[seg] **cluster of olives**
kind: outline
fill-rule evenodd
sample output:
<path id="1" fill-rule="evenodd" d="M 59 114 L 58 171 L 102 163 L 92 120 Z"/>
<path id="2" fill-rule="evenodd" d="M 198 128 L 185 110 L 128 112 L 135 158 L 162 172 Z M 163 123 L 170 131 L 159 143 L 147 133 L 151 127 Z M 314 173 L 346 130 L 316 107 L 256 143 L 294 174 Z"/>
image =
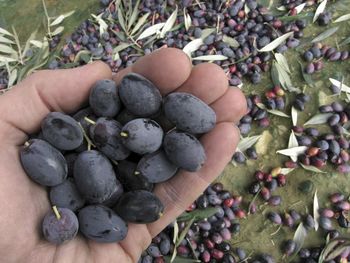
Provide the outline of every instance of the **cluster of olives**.
<path id="1" fill-rule="evenodd" d="M 49 187 L 49 196 L 53 210 L 47 213 L 42 224 L 43 235 L 50 242 L 59 244 L 74 238 L 79 230 L 85 237 L 100 242 L 118 242 L 126 237 L 128 230 L 127 222 L 138 223 L 150 223 L 158 220 L 165 208 L 156 195 L 152 193 L 154 184 L 163 182 L 175 175 L 179 168 L 192 172 L 198 171 L 204 164 L 206 157 L 205 150 L 197 137 L 213 129 L 216 122 L 215 112 L 201 100 L 191 94 L 182 92 L 173 92 L 163 98 L 157 87 L 141 75 L 130 73 L 125 76 L 118 87 L 113 80 L 99 80 L 91 89 L 89 99 L 89 107 L 82 109 L 72 116 L 57 112 L 50 112 L 42 121 L 40 134 L 27 141 L 20 151 L 20 158 L 23 168 L 29 177 L 38 184 Z"/>

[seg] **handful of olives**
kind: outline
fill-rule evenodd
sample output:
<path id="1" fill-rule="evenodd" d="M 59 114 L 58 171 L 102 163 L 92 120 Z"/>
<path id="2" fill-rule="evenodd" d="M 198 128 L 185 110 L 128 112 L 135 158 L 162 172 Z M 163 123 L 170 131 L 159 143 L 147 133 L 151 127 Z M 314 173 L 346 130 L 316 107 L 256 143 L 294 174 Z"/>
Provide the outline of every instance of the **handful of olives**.
<path id="1" fill-rule="evenodd" d="M 27 141 L 20 151 L 20 158 L 23 168 L 29 177 L 38 184 L 49 187 L 49 195 L 53 210 L 48 212 L 43 221 L 42 226 L 43 235 L 50 242 L 57 244 L 73 239 L 79 231 L 87 238 L 100 242 L 118 242 L 126 237 L 128 230 L 127 222 L 143 224 L 154 222 L 162 215 L 164 207 L 158 197 L 152 193 L 154 184 L 166 181 L 175 175 L 179 168 L 192 172 L 198 171 L 204 164 L 206 157 L 205 151 L 197 136 L 212 130 L 216 122 L 215 112 L 201 100 L 189 93 L 173 92 L 163 98 L 155 85 L 141 75 L 130 73 L 125 76 L 118 87 L 113 80 L 99 80 L 91 89 L 89 99 L 89 107 L 82 109 L 72 116 L 58 112 L 51 112 L 42 121 L 40 134 Z"/>

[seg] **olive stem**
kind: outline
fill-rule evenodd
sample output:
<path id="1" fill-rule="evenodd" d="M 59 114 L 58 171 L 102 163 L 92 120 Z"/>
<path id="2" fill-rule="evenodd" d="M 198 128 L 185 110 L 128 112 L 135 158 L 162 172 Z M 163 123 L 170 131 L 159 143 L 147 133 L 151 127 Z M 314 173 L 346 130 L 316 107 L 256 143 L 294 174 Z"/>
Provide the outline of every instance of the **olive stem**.
<path id="1" fill-rule="evenodd" d="M 80 127 L 83 133 L 83 135 L 88 144 L 88 148 L 89 152 L 91 150 L 91 146 L 96 147 L 86 133 L 84 129 L 81 124 L 81 123 L 78 122 L 78 124 Z"/>
<path id="2" fill-rule="evenodd" d="M 120 136 L 125 138 L 128 137 L 128 133 L 126 132 L 120 132 Z"/>
<path id="3" fill-rule="evenodd" d="M 56 206 L 53 206 L 52 208 L 55 214 L 57 219 L 60 220 L 61 218 L 61 216 Z"/>
<path id="4" fill-rule="evenodd" d="M 272 236 L 273 236 L 277 234 L 280 230 L 282 226 L 283 225 L 279 225 L 278 229 L 274 232 L 269 235 Z"/>
<path id="5" fill-rule="evenodd" d="M 188 238 L 186 238 L 187 241 L 189 246 L 190 246 L 191 251 L 193 256 L 194 256 L 197 261 L 198 259 L 198 258 L 192 245 Z"/>
<path id="6" fill-rule="evenodd" d="M 119 163 L 115 160 L 111 160 L 113 164 L 114 163 L 117 167 Z"/>
<path id="7" fill-rule="evenodd" d="M 96 123 L 96 122 L 92 120 L 87 117 L 84 117 L 84 120 L 93 125 L 97 124 Z"/>

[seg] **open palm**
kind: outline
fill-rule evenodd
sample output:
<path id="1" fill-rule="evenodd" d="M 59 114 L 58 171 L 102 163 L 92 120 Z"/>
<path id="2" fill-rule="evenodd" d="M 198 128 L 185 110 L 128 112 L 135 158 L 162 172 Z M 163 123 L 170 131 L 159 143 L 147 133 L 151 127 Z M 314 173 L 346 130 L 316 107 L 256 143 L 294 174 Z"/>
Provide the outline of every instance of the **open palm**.
<path id="1" fill-rule="evenodd" d="M 188 207 L 213 179 L 218 176 L 230 159 L 239 139 L 239 130 L 232 124 L 239 120 L 246 111 L 246 105 L 244 97 L 239 89 L 228 87 L 226 76 L 220 68 L 214 64 L 201 64 L 192 68 L 190 61 L 182 51 L 168 48 L 159 50 L 138 60 L 137 63 L 112 77 L 118 83 L 125 74 L 131 72 L 139 73 L 152 81 L 164 95 L 175 90 L 192 93 L 210 105 L 217 114 L 217 127 L 201 138 L 207 154 L 207 161 L 200 171 L 193 173 L 181 171 L 169 181 L 157 185 L 155 192 L 165 206 L 165 214 L 157 222 L 147 225 L 130 224 L 127 238 L 119 243 L 100 244 L 86 239 L 79 235 L 72 241 L 59 246 L 55 246 L 45 241 L 41 235 L 41 222 L 50 207 L 47 190 L 31 181 L 24 172 L 19 161 L 19 147 L 27 140 L 28 135 L 38 131 L 42 119 L 51 111 L 58 111 L 72 113 L 80 108 L 87 99 L 90 87 L 99 79 L 112 78 L 111 70 L 104 64 L 99 62 L 76 69 L 37 72 L 0 97 L 0 236 L 0 263 L 13 262 L 43 263 L 50 262 L 76 263 L 83 262 L 137 262 L 143 250 L 149 245 L 152 237 L 156 235 Z"/>

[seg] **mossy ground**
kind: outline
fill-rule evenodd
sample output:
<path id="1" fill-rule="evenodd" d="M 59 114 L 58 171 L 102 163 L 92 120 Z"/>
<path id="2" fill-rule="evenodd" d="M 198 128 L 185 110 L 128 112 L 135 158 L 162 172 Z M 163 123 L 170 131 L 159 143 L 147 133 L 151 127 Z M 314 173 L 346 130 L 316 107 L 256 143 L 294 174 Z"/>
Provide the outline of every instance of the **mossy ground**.
<path id="1" fill-rule="evenodd" d="M 282 240 L 293 237 L 294 231 L 283 227 L 276 234 L 272 235 L 279 228 L 266 221 L 265 213 L 270 210 L 284 211 L 292 207 L 301 212 L 312 211 L 312 203 L 314 191 L 307 194 L 301 193 L 298 189 L 299 183 L 307 179 L 312 180 L 317 190 L 321 207 L 328 203 L 327 198 L 328 194 L 336 191 L 340 191 L 346 194 L 350 193 L 349 175 L 339 174 L 330 166 L 325 169 L 327 173 L 319 174 L 306 171 L 300 168 L 287 175 L 287 186 L 277 189 L 276 194 L 282 195 L 283 201 L 281 207 L 271 208 L 263 204 L 255 215 L 251 215 L 246 219 L 241 220 L 242 226 L 240 234 L 232 239 L 232 244 L 245 248 L 249 252 L 253 251 L 268 252 L 279 258 L 278 262 L 282 262 L 279 247 Z M 325 62 L 325 68 L 319 73 L 312 75 L 314 87 L 307 86 L 301 74 L 301 69 L 298 61 L 302 61 L 301 54 L 305 48 L 309 47 L 312 38 L 328 28 L 336 26 L 340 27 L 336 34 L 322 42 L 335 46 L 350 35 L 350 22 L 348 21 L 324 27 L 309 24 L 304 32 L 305 36 L 302 40 L 303 47 L 287 51 L 286 56 L 292 73 L 291 77 L 293 85 L 305 90 L 312 98 L 311 102 L 307 104 L 306 110 L 298 115 L 298 125 L 302 125 L 306 120 L 317 113 L 318 106 L 341 98 L 337 96 L 330 97 L 331 93 L 329 89 L 330 83 L 328 78 L 338 78 L 344 75 L 344 83 L 350 85 L 350 65 L 349 60 L 342 62 Z M 258 161 L 248 161 L 246 165 L 235 167 L 230 163 L 218 180 L 224 183 L 225 187 L 237 194 L 244 195 L 247 208 L 252 196 L 248 195 L 246 190 L 249 183 L 253 181 L 254 171 L 258 169 L 268 170 L 274 167 L 283 165 L 287 158 L 276 154 L 276 150 L 286 148 L 292 124 L 291 119 L 271 115 L 271 125 L 266 131 L 255 127 L 249 135 L 265 133 L 258 146 L 260 153 Z M 25 40 L 31 32 L 38 28 L 40 32 L 44 32 L 43 20 L 44 14 L 41 0 L 0 0 L 0 26 L 8 28 L 12 25 L 16 28 L 21 39 Z M 75 9 L 76 13 L 65 21 L 66 32 L 70 32 L 98 8 L 98 0 L 46 0 L 47 6 L 51 17 Z M 272 87 L 270 75 L 266 72 L 260 85 L 253 85 L 245 80 L 243 90 L 245 94 L 263 94 L 267 89 Z M 350 12 L 350 0 L 338 1 L 330 1 L 329 6 L 335 18 Z M 316 232 L 312 230 L 306 240 L 306 245 L 314 246 L 323 243 L 324 233 L 320 230 Z M 293 100 L 293 96 L 287 93 L 286 98 L 289 103 Z M 288 103 L 285 112 L 290 115 L 290 107 Z M 341 50 L 349 50 L 349 45 L 340 47 Z M 264 1 L 268 6 L 271 1 Z"/>

